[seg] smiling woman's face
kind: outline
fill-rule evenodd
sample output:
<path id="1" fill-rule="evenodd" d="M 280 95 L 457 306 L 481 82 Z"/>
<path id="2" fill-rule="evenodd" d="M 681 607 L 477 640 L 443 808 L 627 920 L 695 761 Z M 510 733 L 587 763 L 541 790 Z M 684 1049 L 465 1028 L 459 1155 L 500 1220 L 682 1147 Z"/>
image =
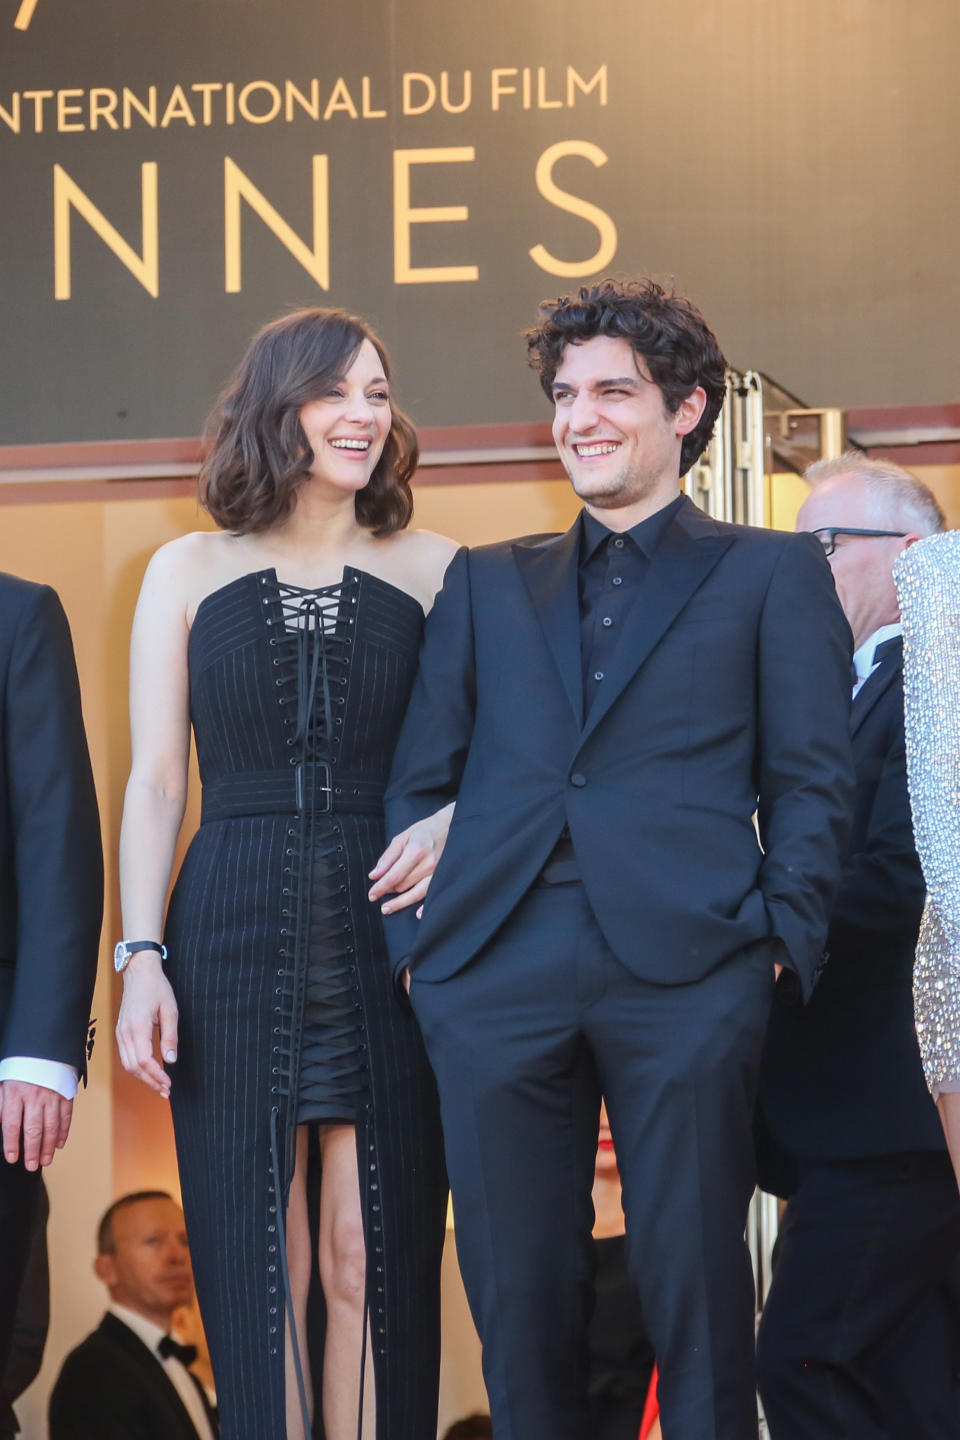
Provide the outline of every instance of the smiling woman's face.
<path id="1" fill-rule="evenodd" d="M 392 423 L 389 388 L 377 350 L 368 340 L 364 340 L 346 374 L 334 384 L 328 393 L 304 405 L 300 412 L 300 422 L 313 453 L 311 472 L 313 479 L 339 490 L 358 491 L 366 486 L 381 455 Z"/>

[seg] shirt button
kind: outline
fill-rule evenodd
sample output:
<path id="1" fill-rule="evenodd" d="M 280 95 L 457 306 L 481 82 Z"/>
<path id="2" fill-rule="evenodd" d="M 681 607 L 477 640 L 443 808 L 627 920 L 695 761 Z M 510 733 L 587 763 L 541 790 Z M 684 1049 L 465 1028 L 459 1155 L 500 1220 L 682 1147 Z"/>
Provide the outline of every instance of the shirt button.
<path id="1" fill-rule="evenodd" d="M 603 618 L 602 623 L 604 627 L 609 627 L 613 625 L 613 619 L 608 616 Z"/>
<path id="2" fill-rule="evenodd" d="M 593 678 L 597 681 L 601 681 L 604 677 L 604 672 L 600 671 L 596 671 Z"/>
<path id="3" fill-rule="evenodd" d="M 579 772 L 573 772 L 570 776 L 570 783 L 577 788 L 582 788 L 587 784 L 586 776 Z"/>
<path id="4" fill-rule="evenodd" d="M 615 547 L 619 549 L 623 548 L 625 542 L 622 537 L 617 537 L 613 542 Z"/>
<path id="5" fill-rule="evenodd" d="M 618 585 L 622 584 L 622 577 L 618 576 L 614 576 L 611 583 L 614 585 Z"/>

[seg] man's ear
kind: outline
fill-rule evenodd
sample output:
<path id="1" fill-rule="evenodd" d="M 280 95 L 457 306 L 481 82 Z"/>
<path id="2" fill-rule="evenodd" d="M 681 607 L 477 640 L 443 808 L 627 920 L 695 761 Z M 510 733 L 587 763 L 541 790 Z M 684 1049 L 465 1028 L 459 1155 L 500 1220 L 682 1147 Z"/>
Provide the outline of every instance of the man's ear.
<path id="1" fill-rule="evenodd" d="M 116 1264 L 114 1255 L 105 1253 L 97 1256 L 93 1263 L 93 1270 L 96 1277 L 104 1283 L 108 1288 L 116 1283 Z"/>
<path id="2" fill-rule="evenodd" d="M 686 436 L 694 430 L 702 417 L 706 404 L 706 394 L 704 389 L 698 386 L 683 399 L 673 417 L 677 435 Z"/>

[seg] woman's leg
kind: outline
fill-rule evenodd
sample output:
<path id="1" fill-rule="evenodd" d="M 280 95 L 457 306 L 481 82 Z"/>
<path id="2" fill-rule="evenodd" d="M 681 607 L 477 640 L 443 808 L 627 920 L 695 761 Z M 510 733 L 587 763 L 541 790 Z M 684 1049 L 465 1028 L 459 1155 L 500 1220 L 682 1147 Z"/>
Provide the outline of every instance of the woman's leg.
<path id="1" fill-rule="evenodd" d="M 295 1321 L 308 1406 L 312 1414 L 313 1400 L 306 1344 L 307 1297 L 309 1288 L 311 1261 L 311 1246 L 306 1195 L 307 1147 L 307 1127 L 302 1125 L 298 1127 L 295 1168 L 286 1216 L 287 1261 L 290 1279 L 293 1317 Z M 306 1440 L 294 1356 L 289 1316 L 286 1328 L 285 1355 L 286 1432 L 288 1440 Z"/>
<path id="2" fill-rule="evenodd" d="M 940 1093 L 936 1104 L 945 1134 L 949 1152 L 958 1183 L 960 1187 L 960 1091 L 948 1091 Z"/>
<path id="3" fill-rule="evenodd" d="M 365 1347 L 362 1440 L 375 1440 L 375 1385 L 369 1329 L 363 1338 L 363 1320 L 366 1274 L 366 1263 L 355 1133 L 354 1126 L 332 1125 L 319 1129 L 322 1166 L 319 1241 L 319 1263 L 327 1316 L 326 1341 L 324 1357 L 322 1411 L 327 1440 L 356 1440 L 362 1355 Z"/>

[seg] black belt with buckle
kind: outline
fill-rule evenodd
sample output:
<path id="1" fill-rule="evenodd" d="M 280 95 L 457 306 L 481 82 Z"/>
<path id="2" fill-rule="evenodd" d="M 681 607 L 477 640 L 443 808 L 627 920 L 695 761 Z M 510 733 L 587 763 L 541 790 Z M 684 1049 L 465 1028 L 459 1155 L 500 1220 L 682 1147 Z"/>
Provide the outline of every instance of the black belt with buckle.
<path id="1" fill-rule="evenodd" d="M 286 769 L 246 772 L 233 776 L 218 777 L 205 783 L 202 792 L 201 823 L 210 823 L 222 819 L 271 814 L 288 815 L 307 813 L 322 815 L 337 813 L 382 814 L 385 789 L 383 782 L 367 780 L 335 772 L 330 764 L 324 761 L 306 761 Z"/>

